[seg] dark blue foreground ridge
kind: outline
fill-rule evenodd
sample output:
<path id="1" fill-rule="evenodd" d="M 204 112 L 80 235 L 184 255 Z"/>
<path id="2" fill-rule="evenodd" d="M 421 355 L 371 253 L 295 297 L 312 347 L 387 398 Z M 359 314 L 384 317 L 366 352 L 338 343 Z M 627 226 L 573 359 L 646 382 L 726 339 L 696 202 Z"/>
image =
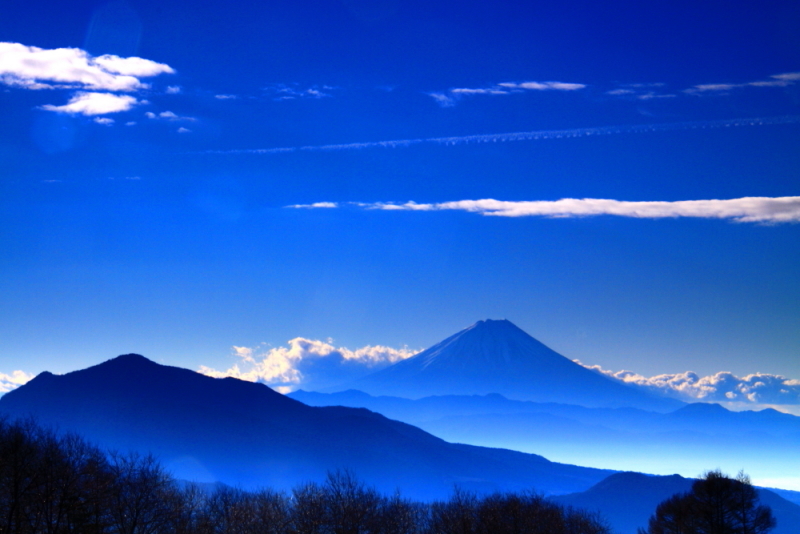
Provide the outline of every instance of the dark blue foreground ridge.
<path id="1" fill-rule="evenodd" d="M 218 481 L 246 487 L 269 486 L 285 490 L 309 480 L 321 480 L 328 471 L 347 467 L 372 486 L 389 493 L 398 489 L 406 496 L 427 500 L 447 497 L 455 484 L 481 492 L 535 490 L 546 493 L 566 493 L 585 490 L 613 471 L 558 464 L 534 454 L 448 443 L 409 424 L 394 421 L 365 409 L 337 407 L 311 407 L 276 392 L 264 385 L 230 378 L 216 379 L 189 370 L 157 364 L 140 355 L 127 354 L 83 370 L 57 375 L 43 373 L 25 385 L 0 398 L 0 413 L 13 417 L 30 415 L 63 431 L 73 431 L 104 447 L 154 453 L 180 478 L 209 482 Z"/>

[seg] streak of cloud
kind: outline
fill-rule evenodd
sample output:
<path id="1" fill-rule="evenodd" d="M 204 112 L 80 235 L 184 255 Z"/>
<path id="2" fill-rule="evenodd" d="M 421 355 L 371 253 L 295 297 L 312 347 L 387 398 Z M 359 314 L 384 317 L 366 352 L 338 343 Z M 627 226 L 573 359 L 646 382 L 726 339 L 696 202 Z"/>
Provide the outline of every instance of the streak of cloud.
<path id="1" fill-rule="evenodd" d="M 670 218 L 683 218 L 729 219 L 738 222 L 781 223 L 800 222 L 800 196 L 790 197 L 750 197 L 720 200 L 654 201 L 625 201 L 609 199 L 578 199 L 568 198 L 555 201 L 503 201 L 491 199 L 468 200 L 423 204 L 413 202 L 399 203 L 348 203 L 350 205 L 369 210 L 410 211 L 441 211 L 450 210 L 470 212 L 488 216 L 511 217 L 526 217 L 533 216 L 553 218 L 570 218 L 609 215 L 622 217 L 651 219 Z M 293 208 L 335 207 L 326 202 L 312 204 L 287 206 Z"/>
<path id="2" fill-rule="evenodd" d="M 268 348 L 264 343 L 254 348 L 233 346 L 233 353 L 240 361 L 224 372 L 204 366 L 200 366 L 199 373 L 218 378 L 231 377 L 254 382 L 262 382 L 283 393 L 289 392 L 299 388 L 314 390 L 332 386 L 355 379 L 412 356 L 417 352 L 406 348 L 398 349 L 382 346 L 367 346 L 354 350 L 333 346 L 331 340 L 327 342 L 302 338 L 296 338 L 288 341 L 289 347 Z"/>
<path id="3" fill-rule="evenodd" d="M 800 116 L 791 116 L 769 117 L 654 124 L 626 125 L 553 130 L 538 130 L 532 131 L 447 137 L 422 138 L 398 140 L 376 141 L 322 145 L 314 145 L 252 149 L 210 150 L 202 153 L 231 155 L 240 154 L 278 154 L 282 153 L 357 150 L 373 148 L 400 148 L 426 144 L 450 146 L 478 143 L 485 143 L 550 140 L 624 134 L 645 133 L 701 129 L 796 124 L 800 123 Z"/>
<path id="4" fill-rule="evenodd" d="M 735 89 L 750 87 L 786 87 L 794 84 L 800 80 L 800 72 L 790 72 L 770 76 L 770 79 L 739 83 L 716 83 L 700 84 L 684 90 L 685 93 L 692 94 L 701 94 L 726 93 Z"/>

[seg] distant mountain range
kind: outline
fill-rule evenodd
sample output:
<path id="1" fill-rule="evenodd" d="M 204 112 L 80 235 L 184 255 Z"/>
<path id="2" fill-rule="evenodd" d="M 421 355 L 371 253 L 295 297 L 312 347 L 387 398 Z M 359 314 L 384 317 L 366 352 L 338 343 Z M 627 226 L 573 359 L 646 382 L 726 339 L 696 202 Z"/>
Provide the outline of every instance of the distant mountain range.
<path id="1" fill-rule="evenodd" d="M 556 463 L 534 454 L 448 443 L 421 430 L 364 409 L 337 407 L 310 407 L 275 392 L 266 386 L 230 378 L 215 379 L 188 370 L 160 365 L 138 355 L 125 355 L 90 368 L 60 376 L 44 372 L 22 387 L 0 397 L 0 413 L 13 417 L 34 416 L 41 423 L 76 432 L 103 447 L 154 452 L 179 478 L 221 482 L 248 487 L 265 486 L 286 489 L 307 481 L 321 479 L 329 469 L 349 468 L 369 484 L 389 494 L 399 488 L 408 497 L 427 500 L 447 497 L 455 485 L 482 492 L 533 490 L 546 493 L 561 494 L 585 490 L 613 472 Z"/>
<path id="2" fill-rule="evenodd" d="M 686 405 L 670 413 L 658 413 L 632 408 L 590 408 L 573 405 L 510 400 L 500 395 L 436 396 L 413 400 L 387 396 L 375 397 L 362 392 L 350 391 L 330 394 L 297 391 L 288 395 L 309 405 L 362 407 L 419 427 L 448 441 L 493 447 L 503 447 L 540 454 L 557 461 L 650 472 L 663 472 L 664 468 L 699 474 L 708 468 L 725 467 L 734 472 L 742 469 L 758 478 L 781 478 L 788 472 L 800 472 L 800 418 L 768 409 L 755 412 L 732 412 L 716 404 L 697 403 Z"/>
<path id="3" fill-rule="evenodd" d="M 436 395 L 482 395 L 497 393 L 510 399 L 574 404 L 596 407 L 633 407 L 657 411 L 670 411 L 682 406 L 682 402 L 653 394 L 630 386 L 585 368 L 555 352 L 529 335 L 507 320 L 483 320 L 410 358 L 350 383 L 324 390 L 330 392 L 353 389 L 376 395 L 387 395 L 408 398 L 418 398 Z"/>

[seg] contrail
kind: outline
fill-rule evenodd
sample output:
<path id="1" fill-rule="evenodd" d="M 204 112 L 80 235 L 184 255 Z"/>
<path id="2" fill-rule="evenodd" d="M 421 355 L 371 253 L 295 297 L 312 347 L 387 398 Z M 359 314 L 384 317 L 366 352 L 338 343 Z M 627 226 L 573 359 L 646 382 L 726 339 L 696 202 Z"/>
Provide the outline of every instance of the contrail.
<path id="1" fill-rule="evenodd" d="M 299 152 L 334 151 L 355 150 L 370 148 L 396 148 L 422 144 L 430 144 L 451 146 L 464 144 L 518 141 L 545 140 L 621 134 L 719 128 L 750 126 L 792 124 L 800 124 L 800 116 L 773 117 L 670 123 L 658 124 L 613 126 L 555 130 L 547 130 L 448 137 L 441 137 L 349 143 L 343 144 L 315 145 L 253 149 L 213 150 L 204 151 L 203 153 L 216 154 L 273 154 Z"/>

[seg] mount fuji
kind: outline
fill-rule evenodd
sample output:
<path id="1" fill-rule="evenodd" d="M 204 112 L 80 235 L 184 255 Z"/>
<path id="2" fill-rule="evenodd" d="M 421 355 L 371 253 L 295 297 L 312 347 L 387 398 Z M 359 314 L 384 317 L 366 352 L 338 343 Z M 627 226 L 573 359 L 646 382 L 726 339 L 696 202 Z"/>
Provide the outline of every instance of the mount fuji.
<path id="1" fill-rule="evenodd" d="M 419 398 L 437 395 L 482 395 L 497 393 L 511 399 L 541 402 L 554 402 L 595 407 L 634 407 L 647 410 L 667 412 L 683 406 L 680 401 L 657 396 L 627 385 L 588 369 L 555 352 L 507 320 L 482 320 L 406 360 L 336 388 L 327 388 L 328 392 L 354 389 L 374 395 L 385 395 L 409 398 Z"/>

